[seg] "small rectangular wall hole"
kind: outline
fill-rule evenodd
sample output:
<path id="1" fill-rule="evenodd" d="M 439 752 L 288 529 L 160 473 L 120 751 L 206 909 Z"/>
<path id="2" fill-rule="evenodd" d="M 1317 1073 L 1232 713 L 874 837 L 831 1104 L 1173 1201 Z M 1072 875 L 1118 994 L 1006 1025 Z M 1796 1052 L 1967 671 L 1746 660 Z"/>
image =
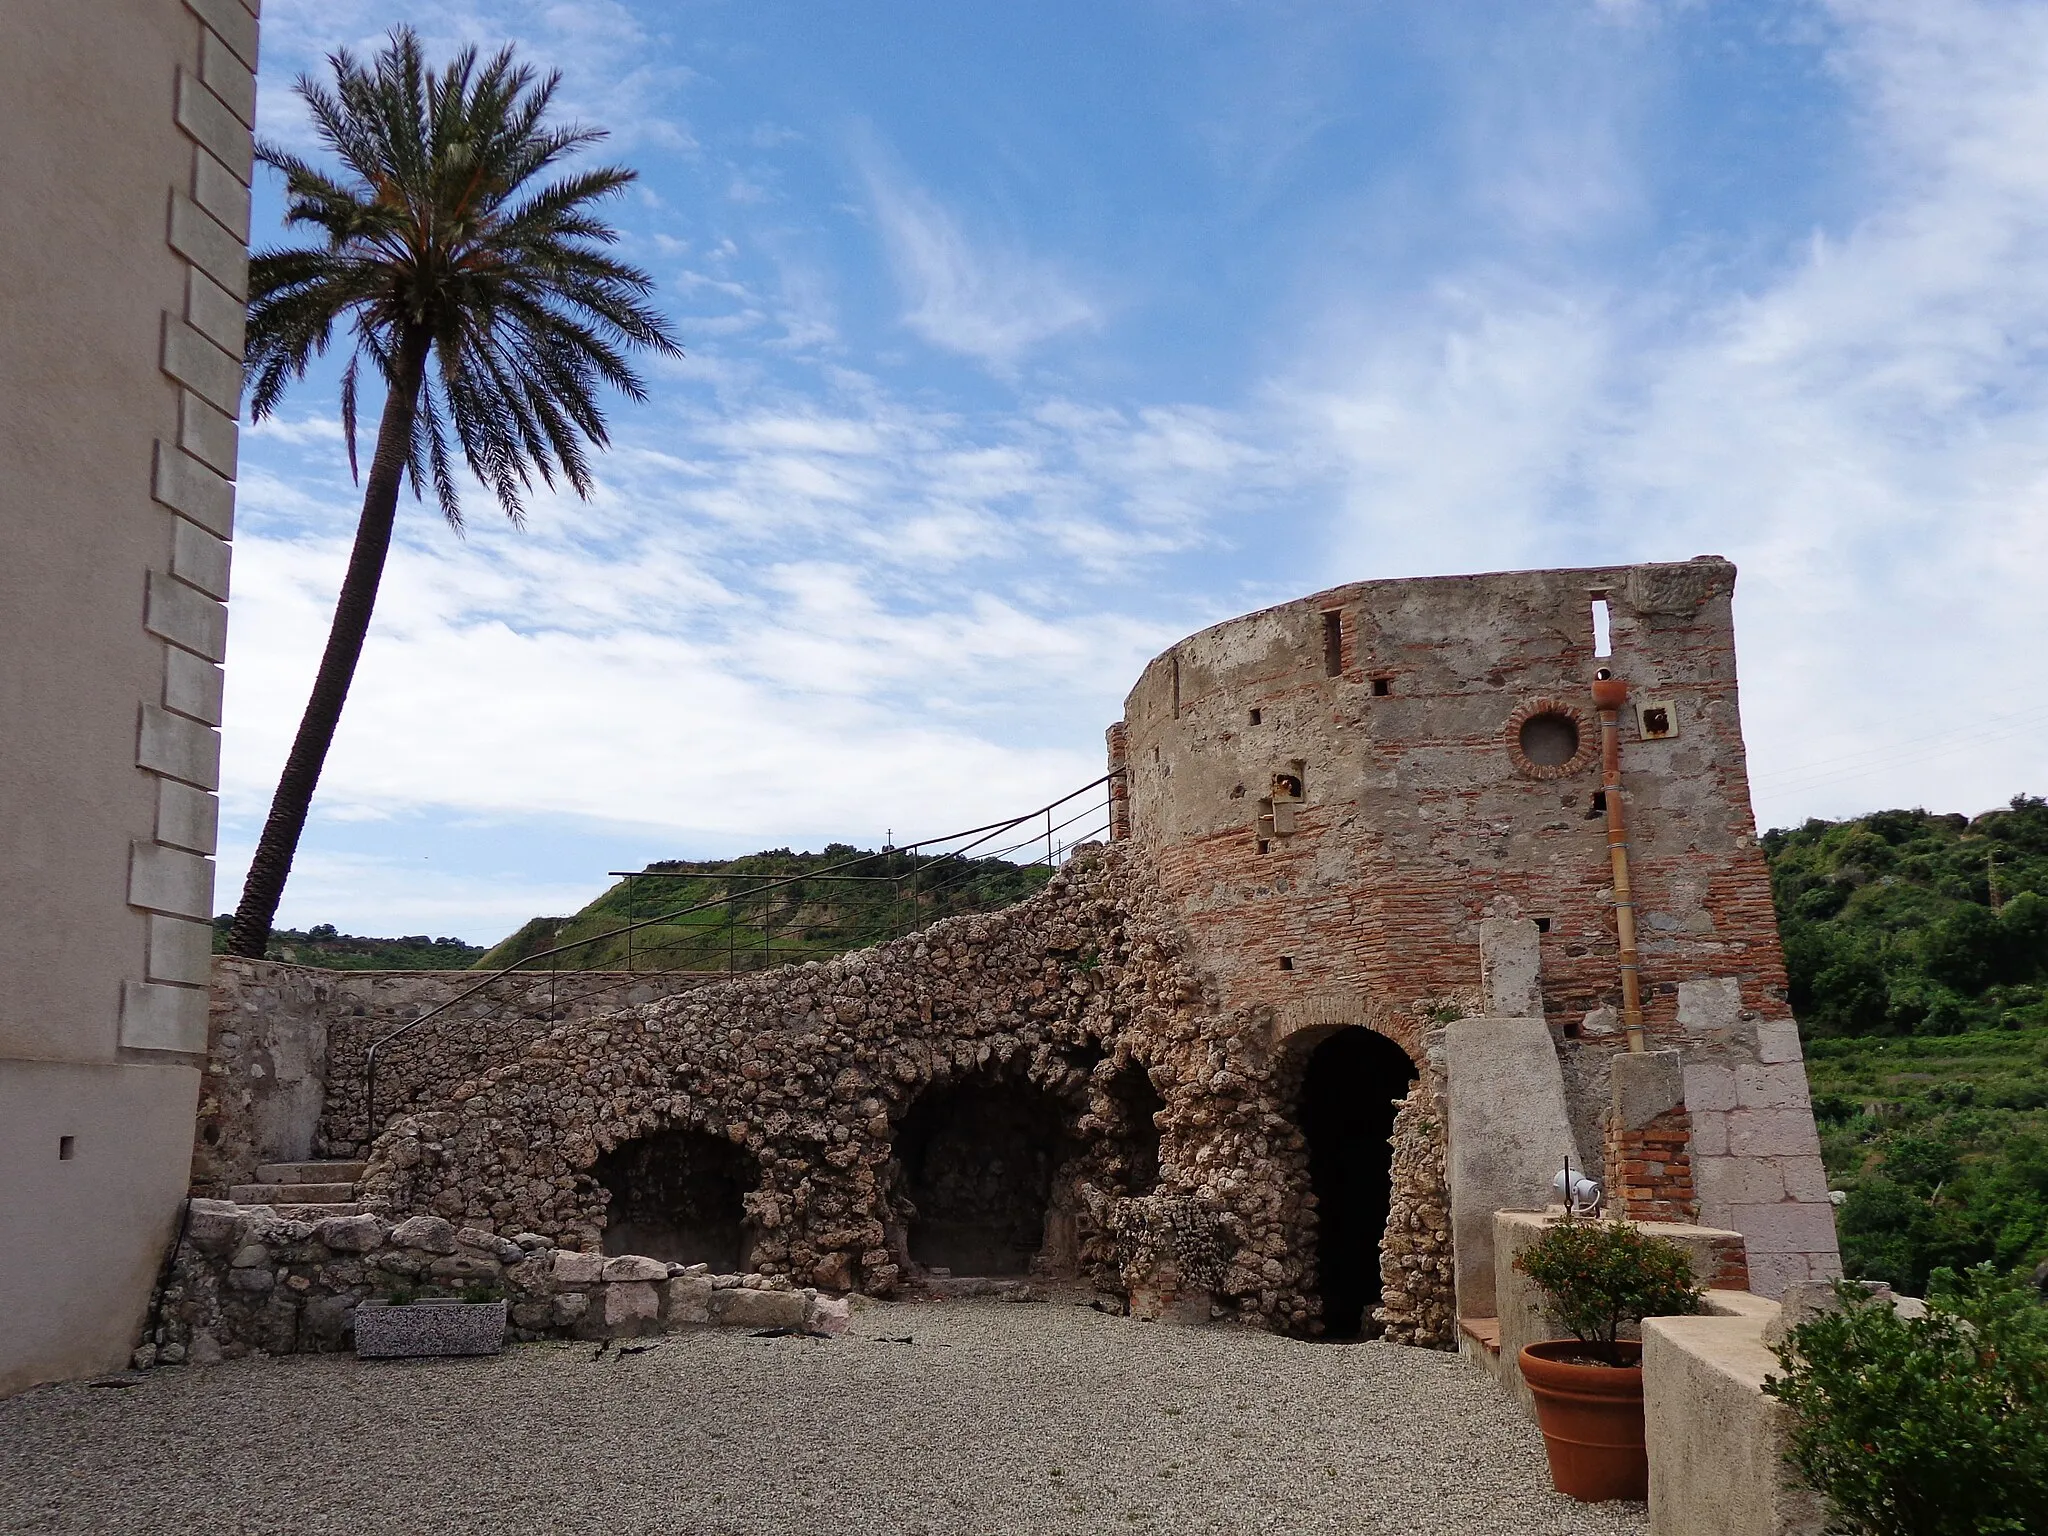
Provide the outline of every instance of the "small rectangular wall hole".
<path id="1" fill-rule="evenodd" d="M 1608 600 L 1603 596 L 1593 598 L 1591 605 L 1592 622 L 1594 642 L 1594 653 L 1597 659 L 1608 657 L 1612 655 L 1611 618 Z"/>
<path id="2" fill-rule="evenodd" d="M 1294 968 L 1294 961 L 1292 957 L 1288 956 L 1284 956 L 1279 959 L 1279 969 L 1283 971 L 1292 971 Z"/>
<path id="3" fill-rule="evenodd" d="M 75 1153 L 75 1137 L 70 1135 L 62 1135 L 59 1139 L 59 1147 L 58 1154 L 59 1160 L 73 1160 Z"/>
<path id="4" fill-rule="evenodd" d="M 1258 708 L 1253 708 L 1249 710 L 1249 723 L 1253 726 L 1259 726 L 1262 722 L 1262 710 Z"/>
<path id="5" fill-rule="evenodd" d="M 1552 920 L 1548 917 L 1538 917 L 1534 919 L 1539 934 L 1548 934 L 1551 930 Z"/>
<path id="6" fill-rule="evenodd" d="M 1391 690 L 1391 679 L 1383 677 L 1376 677 L 1371 680 L 1371 692 L 1373 696 L 1380 697 L 1390 696 Z"/>
<path id="7" fill-rule="evenodd" d="M 1270 844 L 1269 840 L 1263 839 L 1258 839 L 1256 843 L 1256 849 L 1259 854 L 1264 855 L 1270 853 Z"/>
<path id="8" fill-rule="evenodd" d="M 1326 676 L 1335 677 L 1342 674 L 1343 615 L 1340 611 L 1329 611 L 1322 615 L 1324 636 L 1324 671 Z"/>

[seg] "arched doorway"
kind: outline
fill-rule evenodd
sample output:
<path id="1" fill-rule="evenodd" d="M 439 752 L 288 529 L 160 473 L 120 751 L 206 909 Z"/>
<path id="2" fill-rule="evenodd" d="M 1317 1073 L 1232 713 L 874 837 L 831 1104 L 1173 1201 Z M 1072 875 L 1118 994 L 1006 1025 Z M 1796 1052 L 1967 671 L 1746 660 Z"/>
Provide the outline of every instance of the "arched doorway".
<path id="1" fill-rule="evenodd" d="M 1300 1124 L 1309 1148 L 1309 1171 L 1318 1211 L 1317 1261 L 1325 1331 L 1332 1337 L 1356 1337 L 1372 1332 L 1371 1311 L 1381 1297 L 1380 1248 L 1389 1212 L 1394 1102 L 1404 1096 L 1417 1071 L 1404 1050 L 1388 1038 L 1363 1027 L 1347 1027 L 1327 1037 L 1310 1052 L 1304 1064 L 1299 1111 Z"/>
<path id="2" fill-rule="evenodd" d="M 1025 1274 L 1046 1243 L 1046 1216 L 1055 1173 L 1072 1151 L 1060 1102 L 1032 1085 L 1000 1082 L 974 1082 L 926 1092 L 905 1115 L 894 1142 L 906 1193 L 915 1212 L 908 1231 L 908 1254 L 916 1264 L 958 1275 L 993 1276 Z"/>
<path id="3" fill-rule="evenodd" d="M 695 1130 L 671 1129 L 621 1144 L 598 1159 L 592 1174 L 611 1195 L 602 1245 L 606 1255 L 635 1254 L 670 1262 L 710 1264 L 717 1272 L 734 1273 L 744 1268 L 749 1245 L 742 1199 L 759 1184 L 759 1168 L 751 1155 L 728 1139 Z"/>

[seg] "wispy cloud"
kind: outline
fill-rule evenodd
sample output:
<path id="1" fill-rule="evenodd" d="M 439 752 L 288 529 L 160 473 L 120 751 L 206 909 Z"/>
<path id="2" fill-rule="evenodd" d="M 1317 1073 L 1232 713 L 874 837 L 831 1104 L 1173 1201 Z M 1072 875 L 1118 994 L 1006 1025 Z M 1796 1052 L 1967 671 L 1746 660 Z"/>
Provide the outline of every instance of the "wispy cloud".
<path id="1" fill-rule="evenodd" d="M 933 345 L 1007 373 L 1028 352 L 1062 333 L 1099 325 L 1100 309 L 1054 262 L 1028 252 L 1019 243 L 993 235 L 970 238 L 958 217 L 896 167 L 868 132 L 856 137 L 856 155 L 881 237 L 905 303 L 904 323 Z"/>
<path id="2" fill-rule="evenodd" d="M 2033 149 L 2048 131 L 2048 13 L 2024 8 L 1842 0 L 1835 67 L 1864 114 L 1876 199 L 1852 229 L 1802 242 L 1752 292 L 1699 299 L 1690 273 L 1657 290 L 1628 292 L 1590 271 L 1542 283 L 1483 262 L 1448 277 L 1398 326 L 1361 316 L 1286 399 L 1344 476 L 1346 509 L 1333 534 L 1338 563 L 1379 573 L 1729 554 L 1745 565 L 1742 618 L 1746 711 L 1766 821 L 1925 794 L 1926 766 L 1906 750 L 1949 731 L 1948 793 L 1981 807 L 2038 775 L 2039 751 L 2021 739 L 1981 752 L 1968 725 L 2028 689 L 2020 659 L 2048 649 L 2048 613 L 2037 597 L 2048 554 L 2042 495 L 2048 479 L 2048 170 Z M 1854 775 L 1792 774 L 1794 764 L 1852 758 Z"/>

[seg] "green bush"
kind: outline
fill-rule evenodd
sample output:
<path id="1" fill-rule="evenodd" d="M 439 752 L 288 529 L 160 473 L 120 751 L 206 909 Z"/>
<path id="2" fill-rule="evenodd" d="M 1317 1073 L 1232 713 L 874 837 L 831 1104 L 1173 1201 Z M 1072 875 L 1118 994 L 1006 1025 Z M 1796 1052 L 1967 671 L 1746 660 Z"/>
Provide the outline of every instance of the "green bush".
<path id="1" fill-rule="evenodd" d="M 2048 1531 L 2048 1311 L 2035 1296 L 1984 1265 L 1963 1274 L 1938 1270 L 1930 1289 L 1928 1316 L 1908 1319 L 1852 1284 L 1837 1285 L 1843 1308 L 1799 1325 L 1775 1351 L 1786 1375 L 1767 1378 L 1764 1389 L 1792 1411 L 1789 1460 L 1832 1504 L 1831 1530 L 1855 1536 L 2037 1536 Z"/>
<path id="2" fill-rule="evenodd" d="M 1687 1315 L 1699 1312 L 1703 1294 L 1694 1281 L 1690 1260 L 1683 1248 L 1669 1240 L 1647 1236 L 1634 1224 L 1618 1219 L 1607 1223 L 1566 1218 L 1554 1224 L 1518 1255 L 1514 1265 L 1544 1293 L 1561 1323 L 1578 1339 L 1613 1357 L 1620 1327 L 1653 1316 Z"/>

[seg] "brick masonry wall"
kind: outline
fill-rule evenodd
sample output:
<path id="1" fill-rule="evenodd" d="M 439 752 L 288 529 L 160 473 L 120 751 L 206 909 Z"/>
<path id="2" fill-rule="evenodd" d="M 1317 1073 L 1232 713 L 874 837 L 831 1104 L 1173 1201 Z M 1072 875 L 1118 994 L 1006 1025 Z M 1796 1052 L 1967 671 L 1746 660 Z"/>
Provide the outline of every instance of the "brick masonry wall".
<path id="1" fill-rule="evenodd" d="M 1597 1102 L 1599 1073 L 1586 1054 L 1619 1047 L 1617 950 L 1590 678 L 1604 664 L 1631 685 L 1620 743 L 1649 1044 L 1684 1050 L 1701 1219 L 1745 1232 L 1761 1287 L 1837 1273 L 1838 1261 L 1764 865 L 1749 804 L 1735 665 L 1732 565 L 1706 557 L 1679 564 L 1360 583 L 1203 630 L 1152 662 L 1129 697 L 1118 743 L 1127 766 L 1130 838 L 1149 853 L 1205 976 L 1227 1007 L 1264 1010 L 1281 1036 L 1306 1019 L 1362 1023 L 1413 1017 L 1421 1000 L 1471 991 L 1477 980 L 1477 923 L 1489 916 L 1535 917 L 1542 927 L 1542 1001 L 1555 1036 L 1577 1049 L 1588 1102 Z M 1518 752 L 1512 725 L 1544 700 L 1577 717 L 1580 752 L 1555 769 L 1530 765 Z M 1610 605 L 1612 657 L 1595 658 L 1591 604 L 1597 594 Z M 1661 704 L 1678 729 L 1660 740 L 1643 734 L 1636 708 Z"/>
<path id="2" fill-rule="evenodd" d="M 1696 1222 L 1700 1211 L 1692 1180 L 1690 1116 L 1681 1108 L 1659 1115 L 1646 1127 L 1632 1130 L 1611 1122 L 1607 1129 L 1605 1159 L 1609 1207 L 1633 1221 Z"/>

